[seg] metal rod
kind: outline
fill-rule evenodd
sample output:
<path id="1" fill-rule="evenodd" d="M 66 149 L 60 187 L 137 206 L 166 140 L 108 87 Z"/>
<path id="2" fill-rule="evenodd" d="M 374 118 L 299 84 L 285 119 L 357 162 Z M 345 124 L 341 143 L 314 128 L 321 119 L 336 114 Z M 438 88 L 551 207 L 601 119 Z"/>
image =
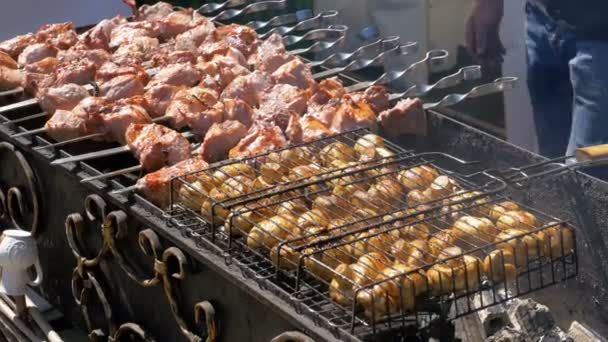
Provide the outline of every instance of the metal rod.
<path id="1" fill-rule="evenodd" d="M 70 144 L 88 140 L 96 138 L 100 138 L 104 137 L 107 133 L 96 133 L 67 140 L 66 140 L 55 143 L 42 146 L 38 146 L 33 148 L 35 150 L 42 150 L 64 146 Z"/>
<path id="2" fill-rule="evenodd" d="M 48 130 L 47 129 L 46 127 L 39 127 L 41 128 L 34 129 L 11 135 L 12 138 L 25 137 L 42 133 L 44 133 Z"/>
<path id="3" fill-rule="evenodd" d="M 131 192 L 137 191 L 140 187 L 136 184 L 125 188 L 112 191 L 111 194 L 119 195 Z"/>
<path id="4" fill-rule="evenodd" d="M 0 124 L 5 125 L 15 124 L 23 122 L 40 118 L 48 116 L 48 112 L 43 112 L 35 114 L 34 114 L 16 119 L 12 120 L 9 120 Z"/>
<path id="5" fill-rule="evenodd" d="M 114 155 L 130 151 L 129 147 L 125 145 L 126 146 L 120 146 L 104 150 L 87 153 L 80 155 L 63 158 L 57 159 L 51 162 L 51 165 L 58 165 L 83 161 Z"/>
<path id="6" fill-rule="evenodd" d="M 13 89 L 0 92 L 0 97 L 8 96 L 18 94 L 23 92 L 25 90 L 21 87 L 18 87 Z"/>
<path id="7" fill-rule="evenodd" d="M 95 176 L 85 178 L 80 181 L 82 183 L 93 182 L 91 181 L 101 180 L 118 176 L 133 172 L 141 171 L 143 166 L 139 165 L 135 165 L 137 166 L 134 166 L 106 173 Z"/>
<path id="8" fill-rule="evenodd" d="M 0 107 L 0 114 L 6 113 L 11 111 L 28 107 L 34 105 L 38 104 L 38 100 L 36 98 L 32 98 L 26 100 L 7 105 Z"/>

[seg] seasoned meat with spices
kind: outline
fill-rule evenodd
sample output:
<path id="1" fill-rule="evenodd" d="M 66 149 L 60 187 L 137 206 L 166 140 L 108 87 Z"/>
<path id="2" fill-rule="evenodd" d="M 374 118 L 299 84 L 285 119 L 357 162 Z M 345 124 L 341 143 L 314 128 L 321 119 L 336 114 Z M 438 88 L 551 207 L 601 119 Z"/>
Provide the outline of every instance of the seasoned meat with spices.
<path id="1" fill-rule="evenodd" d="M 41 60 L 48 57 L 54 57 L 58 54 L 58 49 L 51 45 L 47 43 L 35 43 L 37 44 L 32 44 L 26 47 L 21 53 L 18 58 L 18 62 L 21 67 Z"/>
<path id="2" fill-rule="evenodd" d="M 66 110 L 72 110 L 75 106 L 79 104 L 82 99 L 89 96 L 88 91 L 83 87 L 76 84 L 70 83 L 42 90 L 37 95 L 38 101 L 41 108 L 49 114 L 53 114 L 57 109 Z"/>
<path id="3" fill-rule="evenodd" d="M 144 87 L 141 81 L 134 75 L 129 74 L 118 76 L 102 84 L 99 88 L 99 94 L 110 101 L 115 101 L 121 99 L 144 94 Z"/>
<path id="4" fill-rule="evenodd" d="M 191 152 L 191 147 L 189 142 L 181 133 L 162 125 L 152 123 L 148 124 L 131 124 L 127 129 L 125 135 L 125 139 L 130 149 L 139 161 L 143 169 L 149 171 L 154 171 L 166 166 L 173 165 L 189 157 Z"/>
<path id="5" fill-rule="evenodd" d="M 208 162 L 213 162 L 225 159 L 228 157 L 229 151 L 241 141 L 247 134 L 247 128 L 240 122 L 232 120 L 228 120 L 221 123 L 216 123 L 208 130 L 200 147 L 193 152 L 198 155 Z"/>

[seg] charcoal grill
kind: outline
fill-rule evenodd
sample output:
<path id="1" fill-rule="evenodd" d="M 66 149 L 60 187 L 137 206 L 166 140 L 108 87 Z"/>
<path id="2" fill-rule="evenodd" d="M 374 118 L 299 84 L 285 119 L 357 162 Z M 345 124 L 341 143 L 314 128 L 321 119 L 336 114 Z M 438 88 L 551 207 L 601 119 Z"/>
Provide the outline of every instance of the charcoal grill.
<path id="1" fill-rule="evenodd" d="M 606 234 L 603 230 L 607 201 L 605 183 L 567 169 L 554 179 L 530 182 L 522 189 L 521 179 L 510 178 L 493 170 L 535 163 L 543 159 L 436 113 L 433 109 L 511 86 L 513 79 L 500 79 L 495 83 L 461 95 L 449 95 L 437 104 L 427 104 L 428 125 L 426 134 L 400 139 L 396 145 L 385 140 L 388 156 L 373 158 L 355 168 L 341 167 L 324 171 L 312 180 L 299 179 L 213 203 L 212 207 L 230 211 L 245 204 L 249 208 L 235 211 L 231 221 L 260 208 L 255 202 L 264 198 L 318 196 L 330 191 L 326 184 L 348 175 L 352 182 L 369 182 L 414 166 L 429 164 L 460 182 L 464 193 L 430 200 L 420 208 L 403 212 L 408 203 L 395 202 L 381 215 L 394 214 L 388 221 L 379 223 L 380 216 L 361 217 L 333 228 L 338 234 L 303 242 L 296 239 L 277 239 L 277 258 L 272 259 L 269 248 L 250 248 L 243 237 L 235 237 L 224 225 L 185 206 L 183 189 L 191 188 L 191 176 L 173 180 L 169 210 L 157 207 L 130 189 L 139 176 L 133 158 L 121 153 L 53 166 L 51 162 L 113 147 L 109 144 L 86 141 L 76 144 L 54 145 L 42 132 L 26 134 L 45 123 L 35 104 L 15 104 L 27 97 L 18 90 L 0 93 L 1 105 L 14 104 L 0 112 L 3 162 L 0 219 L 36 232 L 46 273 L 56 275 L 56 281 L 43 284 L 42 293 L 71 320 L 80 320 L 80 309 L 86 314 L 83 324 L 94 336 L 115 337 L 128 333 L 162 340 L 193 339 L 197 334 L 229 340 L 267 340 L 287 330 L 298 329 L 316 340 L 351 340 L 400 339 L 438 321 L 443 322 L 479 310 L 466 299 L 480 290 L 504 288 L 508 279 L 483 278 L 479 271 L 463 289 L 443 291 L 444 280 L 437 294 L 417 296 L 413 308 L 401 304 L 387 315 L 381 315 L 382 306 L 366 314 L 353 296 L 352 305 L 340 305 L 328 299 L 328 281 L 309 271 L 305 260 L 314 260 L 317 255 L 399 230 L 404 224 L 385 227 L 388 223 L 429 224 L 435 233 L 446 229 L 448 216 L 460 211 L 481 216 L 485 207 L 508 198 L 536 215 L 539 225 L 515 240 L 554 229 L 554 222 L 573 234 L 577 245 L 590 253 L 578 253 L 565 247 L 561 229 L 557 253 L 535 257 L 526 252 L 524 264 L 518 267 L 515 286 L 508 289 L 514 298 L 544 288 L 539 294 L 547 304 L 571 308 L 571 312 L 558 312 L 564 320 L 573 316 L 603 330 L 608 325 L 601 319 L 605 301 L 606 278 Z M 398 78 L 409 78 L 412 86 L 392 97 L 423 96 L 436 88 L 446 88 L 479 76 L 479 68 L 468 68 L 428 86 L 422 76 L 441 60 L 442 52 L 433 52 L 404 70 L 387 72 L 375 81 L 361 83 L 357 77 L 346 73 L 384 61 L 386 51 L 404 52 L 391 38 L 351 54 L 329 52 L 339 46 L 340 34 L 329 41 L 308 43 L 294 51 L 309 58 L 323 77 L 336 74 L 354 90 L 375 84 L 387 84 Z M 297 38 L 335 23 L 321 20 L 336 17 L 334 12 L 312 18 L 301 12 L 250 23 L 264 32 L 271 30 Z M 283 1 L 249 4 L 230 0 L 216 8 L 208 5 L 204 9 L 220 20 L 241 20 L 244 14 L 285 6 Z M 330 143 L 355 141 L 369 132 L 356 131 L 312 143 L 304 147 L 319 150 Z M 464 247 L 463 253 L 486 256 L 499 242 L 481 240 Z M 362 294 L 406 274 L 401 274 L 356 290 Z M 296 260 L 284 259 L 280 249 L 300 252 Z M 268 154 L 245 161 L 249 165 L 261 165 Z M 428 269 L 445 259 L 435 259 L 410 273 Z M 81 184 L 83 178 L 102 176 L 113 171 L 111 176 Z M 443 200 L 451 200 L 452 210 L 440 212 Z M 373 235 L 359 238 L 358 233 L 375 228 Z M 486 307 L 512 298 L 498 296 Z M 566 280 L 567 287 L 546 287 Z M 236 162 L 231 161 L 211 167 L 221 168 Z M 286 202 L 286 198 L 276 198 L 274 205 Z M 328 53 L 324 58 L 306 53 Z M 292 263 L 291 270 L 278 266 Z M 347 244 L 340 239 L 354 237 Z M 580 301 L 574 296 L 587 293 Z M 372 296 L 372 302 L 383 300 Z"/>

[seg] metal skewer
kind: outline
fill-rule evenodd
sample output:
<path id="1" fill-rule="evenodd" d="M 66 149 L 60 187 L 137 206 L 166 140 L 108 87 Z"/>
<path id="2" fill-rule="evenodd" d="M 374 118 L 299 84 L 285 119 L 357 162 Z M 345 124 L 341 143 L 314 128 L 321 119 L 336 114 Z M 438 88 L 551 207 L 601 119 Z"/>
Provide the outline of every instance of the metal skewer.
<path id="1" fill-rule="evenodd" d="M 82 183 L 93 182 L 91 181 L 101 180 L 118 176 L 133 172 L 141 171 L 142 169 L 141 165 L 138 165 L 130 167 L 121 169 L 95 176 L 85 178 L 80 181 Z"/>
<path id="2" fill-rule="evenodd" d="M 112 193 L 110 194 L 119 195 L 132 192 L 138 190 L 139 188 L 140 187 L 136 184 L 122 189 L 118 189 L 110 192 Z"/>
<path id="3" fill-rule="evenodd" d="M 48 116 L 48 112 L 43 112 L 35 114 L 34 114 L 23 117 L 17 119 L 11 120 L 1 123 L 1 125 L 4 125 L 15 124 L 39 118 Z"/>
<path id="4" fill-rule="evenodd" d="M 8 96 L 22 93 L 25 90 L 21 87 L 18 87 L 10 90 L 2 91 L 0 93 L 0 97 Z"/>
<path id="5" fill-rule="evenodd" d="M 0 107 L 0 114 L 6 113 L 15 110 L 27 107 L 38 104 L 38 100 L 35 98 L 31 98 L 33 99 L 29 99 Z"/>

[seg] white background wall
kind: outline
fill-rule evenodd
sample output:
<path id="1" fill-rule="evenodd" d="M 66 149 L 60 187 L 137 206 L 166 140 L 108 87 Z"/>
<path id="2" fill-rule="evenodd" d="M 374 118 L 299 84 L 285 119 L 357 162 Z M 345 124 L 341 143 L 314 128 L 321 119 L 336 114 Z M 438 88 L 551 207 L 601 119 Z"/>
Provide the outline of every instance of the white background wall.
<path id="1" fill-rule="evenodd" d="M 17 35 L 35 30 L 43 24 L 51 22 L 73 21 L 77 25 L 85 25 L 94 23 L 105 17 L 111 17 L 118 14 L 128 15 L 130 11 L 126 5 L 120 0 L 0 0 L 0 41 Z"/>

